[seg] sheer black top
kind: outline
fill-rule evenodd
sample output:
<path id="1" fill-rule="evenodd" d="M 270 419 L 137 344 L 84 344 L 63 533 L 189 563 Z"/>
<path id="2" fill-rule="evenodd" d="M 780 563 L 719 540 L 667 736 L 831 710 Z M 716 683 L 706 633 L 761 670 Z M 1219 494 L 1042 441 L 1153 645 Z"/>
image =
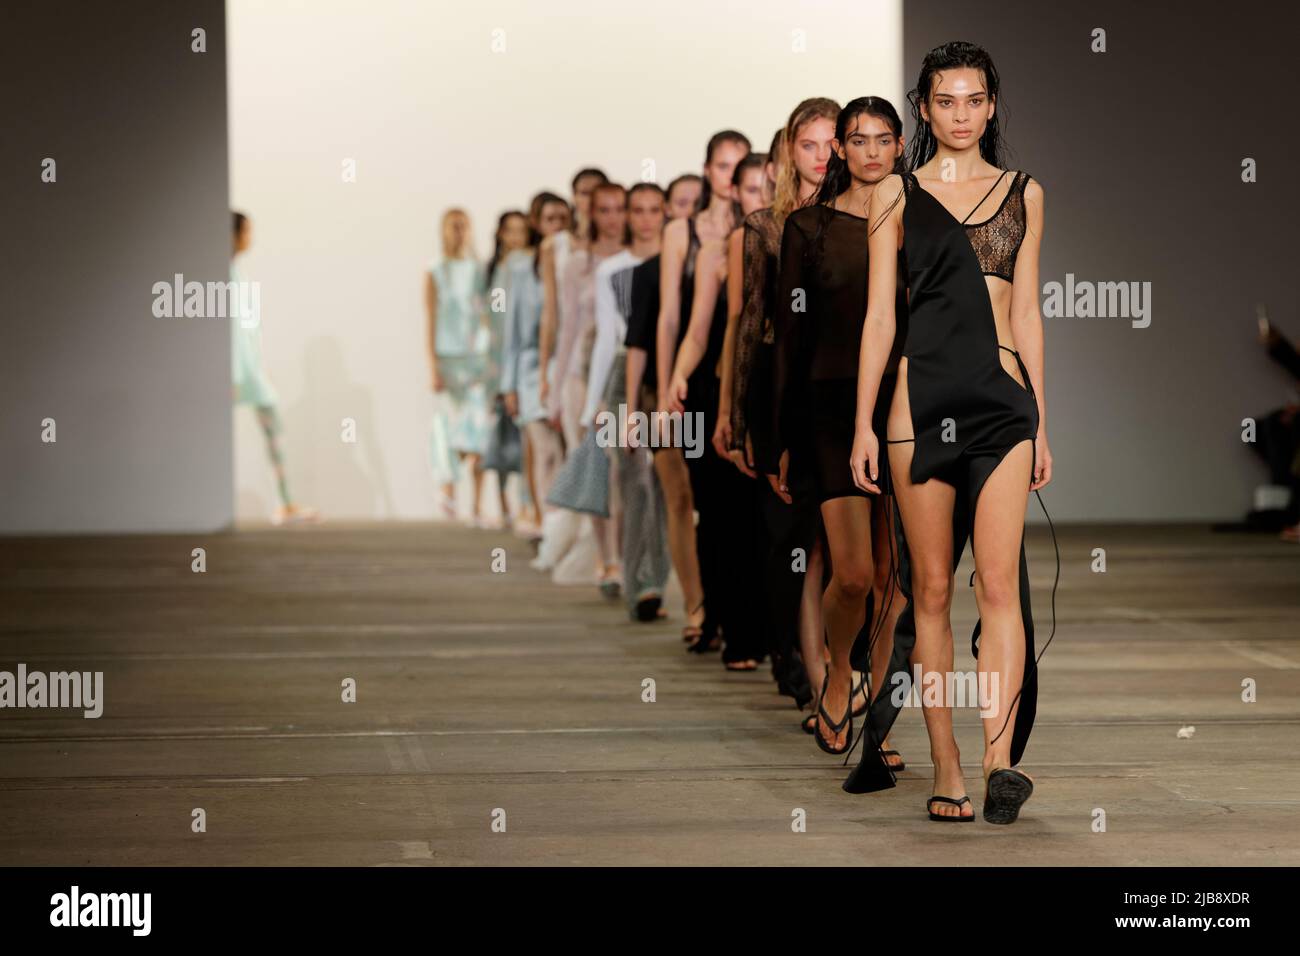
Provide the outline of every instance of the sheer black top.
<path id="1" fill-rule="evenodd" d="M 774 310 L 776 341 L 773 406 L 773 439 L 777 449 L 789 447 L 791 438 L 805 430 L 808 417 L 808 382 L 857 378 L 861 336 L 867 309 L 869 220 L 822 204 L 800 208 L 789 215 L 782 234 L 777 306 Z M 895 307 L 896 333 L 884 374 L 896 374 L 907 331 L 907 282 L 904 264 L 900 255 Z"/>

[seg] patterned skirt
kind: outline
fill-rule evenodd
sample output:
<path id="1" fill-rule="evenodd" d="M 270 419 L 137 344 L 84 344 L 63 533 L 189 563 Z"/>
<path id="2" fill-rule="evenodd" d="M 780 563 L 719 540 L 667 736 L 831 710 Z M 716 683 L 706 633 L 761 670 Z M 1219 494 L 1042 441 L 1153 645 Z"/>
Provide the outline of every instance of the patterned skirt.
<path id="1" fill-rule="evenodd" d="M 435 393 L 430 435 L 430 465 L 434 481 L 440 484 L 454 482 L 459 474 L 459 454 L 481 454 L 486 447 L 490 424 L 485 360 L 483 356 L 440 357 L 439 366 L 444 382 L 443 392 Z"/>

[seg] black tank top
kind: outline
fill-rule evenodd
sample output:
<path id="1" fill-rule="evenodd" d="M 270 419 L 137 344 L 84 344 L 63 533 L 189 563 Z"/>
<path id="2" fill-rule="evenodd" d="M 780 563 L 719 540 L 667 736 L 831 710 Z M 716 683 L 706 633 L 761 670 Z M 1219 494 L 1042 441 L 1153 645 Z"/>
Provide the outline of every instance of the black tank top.
<path id="1" fill-rule="evenodd" d="M 722 350 L 726 330 L 727 312 L 726 283 L 722 282 L 710 326 L 706 352 L 687 381 L 711 380 L 716 378 L 715 369 Z M 678 352 L 688 331 L 694 296 L 696 268 L 696 262 L 701 245 L 693 217 L 687 219 L 688 235 L 688 246 L 683 264 L 680 294 L 681 312 L 677 341 Z"/>

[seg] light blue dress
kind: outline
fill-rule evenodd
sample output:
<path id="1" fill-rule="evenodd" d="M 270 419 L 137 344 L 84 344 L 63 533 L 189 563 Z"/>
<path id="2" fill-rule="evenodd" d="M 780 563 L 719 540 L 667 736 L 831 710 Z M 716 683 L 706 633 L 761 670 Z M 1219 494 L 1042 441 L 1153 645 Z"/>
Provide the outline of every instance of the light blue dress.
<path id="1" fill-rule="evenodd" d="M 234 387 L 234 402 L 261 408 L 278 405 L 278 395 L 268 379 L 262 366 L 260 308 L 255 310 L 248 307 L 253 300 L 245 301 L 246 292 L 242 292 L 244 279 L 237 264 L 232 260 L 230 267 L 231 282 L 235 284 L 235 291 L 230 297 L 227 310 L 231 320 L 232 348 L 232 383 Z"/>
<path id="2" fill-rule="evenodd" d="M 484 453 L 483 465 L 485 469 L 497 471 L 502 482 L 508 473 L 522 471 L 521 437 L 513 419 L 506 415 L 499 386 L 501 382 L 509 282 L 505 257 L 493 267 L 486 290 L 487 312 L 489 335 L 487 362 L 487 380 L 490 394 L 488 428 L 488 436 Z M 520 491 L 526 496 L 528 484 L 524 483 Z"/>
<path id="3" fill-rule="evenodd" d="M 511 254 L 506 263 L 508 286 L 500 391 L 504 393 L 515 391 L 518 396 L 518 412 L 514 421 L 520 426 L 546 418 L 546 413 L 540 401 L 540 327 L 543 299 L 543 288 L 541 280 L 534 271 L 533 253 L 521 250 Z"/>
<path id="4" fill-rule="evenodd" d="M 437 312 L 434 344 L 444 389 L 434 395 L 434 412 L 430 434 L 430 463 L 434 481 L 441 484 L 455 482 L 460 470 L 459 454 L 482 454 L 487 441 L 489 418 L 487 376 L 489 331 L 485 322 L 483 269 L 472 258 L 440 261 L 429 269 L 437 291 Z"/>

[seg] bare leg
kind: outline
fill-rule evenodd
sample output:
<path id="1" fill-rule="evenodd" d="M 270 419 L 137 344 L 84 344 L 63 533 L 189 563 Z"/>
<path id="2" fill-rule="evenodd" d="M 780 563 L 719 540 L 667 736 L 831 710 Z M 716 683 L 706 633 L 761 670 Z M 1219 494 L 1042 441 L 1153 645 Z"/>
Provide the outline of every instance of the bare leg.
<path id="1" fill-rule="evenodd" d="M 693 511 L 694 505 L 688 470 L 681 449 L 667 448 L 654 453 L 654 466 L 663 491 L 667 520 L 670 554 L 684 595 L 688 625 L 699 627 L 704 619 L 703 605 L 705 600 L 702 586 L 696 546 Z"/>
<path id="2" fill-rule="evenodd" d="M 849 696 L 853 674 L 849 653 L 866 619 L 866 596 L 874 575 L 871 548 L 871 501 L 854 496 L 832 499 L 823 503 L 821 508 L 831 559 L 831 579 L 822 599 L 829 653 L 829 677 L 824 705 L 827 714 L 837 722 L 850 706 Z M 847 745 L 848 725 L 836 733 L 832 732 L 824 717 L 818 716 L 823 739 L 837 751 Z"/>
<path id="3" fill-rule="evenodd" d="M 479 455 L 471 453 L 462 453 L 461 458 L 463 463 L 469 468 L 472 478 L 473 484 L 472 517 L 476 520 L 481 517 L 481 505 L 483 478 L 483 472 L 481 466 L 481 459 Z"/>
<path id="4" fill-rule="evenodd" d="M 512 518 L 509 506 L 507 493 L 508 475 L 506 472 L 496 472 L 497 480 L 497 490 L 501 517 L 504 524 L 508 527 L 512 524 Z"/>
<path id="5" fill-rule="evenodd" d="M 532 439 L 526 426 L 524 427 L 522 436 L 523 442 L 523 455 L 524 475 L 527 483 L 531 505 L 531 515 L 534 524 L 540 525 L 540 510 L 536 479 L 535 457 Z"/>
<path id="6" fill-rule="evenodd" d="M 955 500 L 955 488 L 934 478 L 915 486 L 909 478 L 914 446 L 911 442 L 888 445 L 891 469 L 912 561 L 912 599 L 917 637 L 911 660 L 922 668 L 921 697 L 935 771 L 933 794 L 956 799 L 966 795 L 957 743 L 953 734 L 951 708 L 945 706 L 947 681 L 951 679 L 954 659 L 950 614 L 953 585 L 952 556 L 952 517 Z M 973 816 L 973 807 L 938 803 L 932 805 L 935 814 Z M 925 706 L 927 681 L 940 680 L 938 688 L 939 706 Z"/>
<path id="7" fill-rule="evenodd" d="M 897 562 L 894 553 L 894 526 L 892 516 L 893 498 L 878 497 L 872 500 L 872 549 L 874 572 L 872 584 L 874 613 L 870 633 L 875 636 L 870 655 L 871 680 L 870 693 L 879 693 L 888 670 L 893 651 L 895 627 L 904 607 L 904 599 L 893 580 Z M 902 765 L 902 757 L 892 756 L 885 758 L 892 768 Z M 882 743 L 882 749 L 891 750 L 887 734 Z"/>
<path id="8" fill-rule="evenodd" d="M 814 542 L 808 558 L 808 563 L 801 600 L 799 623 L 800 635 L 800 648 L 809 682 L 814 694 L 812 706 L 815 715 L 821 687 L 827 668 L 827 657 L 824 627 L 822 585 L 824 566 L 820 536 Z"/>
<path id="9" fill-rule="evenodd" d="M 545 498 L 562 463 L 563 457 L 562 443 L 559 435 L 550 425 L 543 421 L 535 421 L 527 424 L 526 428 L 532 450 L 534 500 L 540 513 L 545 509 Z"/>
<path id="10" fill-rule="evenodd" d="M 281 426 L 277 408 L 273 405 L 256 407 L 256 415 L 265 437 L 268 454 L 274 473 L 282 507 L 287 510 L 292 509 L 293 504 L 288 491 L 286 475 L 280 443 Z"/>
<path id="11" fill-rule="evenodd" d="M 977 499 L 974 523 L 973 548 L 976 568 L 975 593 L 981 621 L 978 667 L 979 686 L 988 688 L 991 699 L 983 720 L 985 744 L 984 772 L 1011 766 L 1011 747 L 1016 708 L 1011 705 L 1020 689 L 1025 666 L 1025 636 L 1019 592 L 1019 562 L 1032 461 L 1032 443 L 1027 439 L 1008 452 L 984 484 Z"/>

